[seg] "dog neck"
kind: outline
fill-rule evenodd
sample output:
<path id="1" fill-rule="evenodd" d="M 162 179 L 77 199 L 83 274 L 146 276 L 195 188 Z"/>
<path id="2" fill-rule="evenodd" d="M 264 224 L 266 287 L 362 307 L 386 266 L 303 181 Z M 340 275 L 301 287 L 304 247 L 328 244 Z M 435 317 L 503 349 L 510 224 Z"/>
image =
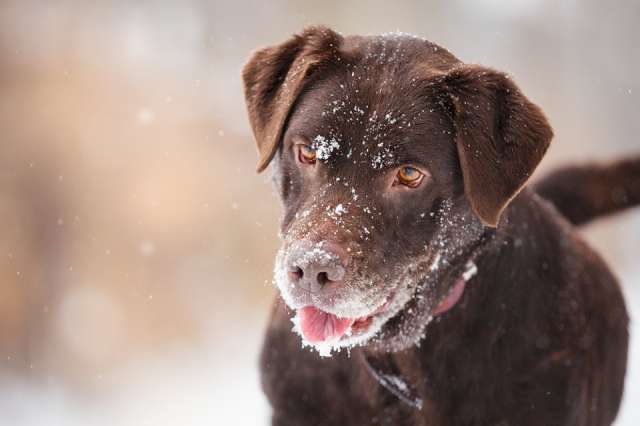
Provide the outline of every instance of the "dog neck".
<path id="1" fill-rule="evenodd" d="M 404 377 L 390 353 L 371 355 L 363 351 L 359 351 L 363 363 L 367 371 L 381 386 L 404 403 L 420 411 L 423 406 L 423 400 L 419 395 L 416 386 Z M 458 269 L 446 275 L 452 277 L 449 295 L 439 303 L 433 313 L 434 318 L 443 315 L 455 307 L 456 303 L 460 300 L 464 292 L 466 284 L 473 276 L 476 267 L 474 262 L 486 249 L 495 236 L 495 230 L 488 227 L 471 249 L 461 273 Z"/>

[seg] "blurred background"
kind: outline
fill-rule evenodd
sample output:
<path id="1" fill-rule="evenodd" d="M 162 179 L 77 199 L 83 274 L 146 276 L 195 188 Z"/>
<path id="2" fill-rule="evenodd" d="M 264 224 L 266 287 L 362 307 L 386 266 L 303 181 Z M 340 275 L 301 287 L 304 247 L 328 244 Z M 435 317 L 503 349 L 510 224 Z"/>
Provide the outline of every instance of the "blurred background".
<path id="1" fill-rule="evenodd" d="M 271 284 L 272 261 L 277 245 L 278 203 L 266 174 L 255 175 L 256 153 L 244 109 L 239 70 L 253 48 L 281 41 L 307 24 L 327 24 L 344 33 L 377 33 L 398 30 L 421 35 L 447 48 L 464 61 L 483 63 L 512 73 L 527 95 L 545 109 L 556 131 L 555 142 L 537 175 L 560 164 L 592 160 L 604 161 L 640 152 L 640 28 L 640 3 L 634 0 L 612 2 L 567 0 L 327 1 L 307 3 L 289 0 L 221 2 L 200 0 L 87 2 L 79 0 L 39 1 L 1 0 L 0 7 L 0 425 L 266 425 L 270 412 L 258 386 L 257 355 L 274 290 Z M 640 260 L 640 209 L 588 226 L 584 235 L 605 257 L 622 282 L 634 322 L 626 395 L 617 425 L 640 425 Z"/>

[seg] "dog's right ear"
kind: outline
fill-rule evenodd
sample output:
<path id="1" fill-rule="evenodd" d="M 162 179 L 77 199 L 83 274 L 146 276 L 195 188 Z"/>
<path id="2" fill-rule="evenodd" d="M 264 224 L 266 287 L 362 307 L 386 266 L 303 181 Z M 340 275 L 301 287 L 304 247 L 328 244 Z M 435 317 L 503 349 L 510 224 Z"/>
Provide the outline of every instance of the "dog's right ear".
<path id="1" fill-rule="evenodd" d="M 279 45 L 264 48 L 255 52 L 244 67 L 242 73 L 246 106 L 251 126 L 258 146 L 259 156 L 257 171 L 261 172 L 267 167 L 275 154 L 281 141 L 285 126 L 295 101 L 312 78 L 321 65 L 337 58 L 337 51 L 342 41 L 342 36 L 325 27 L 310 27 Z"/>

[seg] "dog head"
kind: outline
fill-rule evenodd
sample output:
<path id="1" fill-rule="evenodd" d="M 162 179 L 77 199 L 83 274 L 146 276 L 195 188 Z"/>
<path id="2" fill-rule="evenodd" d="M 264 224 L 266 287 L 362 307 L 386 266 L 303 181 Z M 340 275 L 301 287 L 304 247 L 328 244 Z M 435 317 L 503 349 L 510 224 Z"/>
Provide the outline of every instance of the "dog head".
<path id="1" fill-rule="evenodd" d="M 282 44 L 257 51 L 242 70 L 248 114 L 259 149 L 259 172 L 273 162 L 274 180 L 283 203 L 282 246 L 276 258 L 275 281 L 287 305 L 295 311 L 294 326 L 305 341 L 321 350 L 365 344 L 396 351 L 415 344 L 422 338 L 432 314 L 455 302 L 454 280 L 445 278 L 455 265 L 465 262 L 469 251 L 487 227 L 497 227 L 501 213 L 525 183 L 545 153 L 553 134 L 541 110 L 527 99 L 507 75 L 481 66 L 464 64 L 442 48 L 422 39 L 402 34 L 362 37 L 344 37 L 324 27 L 311 27 Z"/>

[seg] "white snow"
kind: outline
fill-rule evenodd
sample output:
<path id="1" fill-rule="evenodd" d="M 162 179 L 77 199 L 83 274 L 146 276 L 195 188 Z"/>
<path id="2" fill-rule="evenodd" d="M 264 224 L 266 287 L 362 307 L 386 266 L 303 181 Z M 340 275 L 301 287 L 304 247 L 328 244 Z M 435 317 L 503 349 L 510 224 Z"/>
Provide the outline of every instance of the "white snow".
<path id="1" fill-rule="evenodd" d="M 334 212 L 338 215 L 342 215 L 343 213 L 347 213 L 347 209 L 341 204 L 339 204 L 335 207 Z"/>
<path id="2" fill-rule="evenodd" d="M 466 265 L 466 268 L 462 276 L 465 282 L 470 280 L 471 278 L 477 274 L 478 270 L 477 266 L 476 265 L 473 261 L 469 261 Z"/>
<path id="3" fill-rule="evenodd" d="M 327 138 L 321 135 L 317 135 L 312 142 L 312 147 L 316 152 L 316 157 L 321 160 L 328 160 L 332 152 L 340 147 L 339 142 L 333 137 Z"/>

